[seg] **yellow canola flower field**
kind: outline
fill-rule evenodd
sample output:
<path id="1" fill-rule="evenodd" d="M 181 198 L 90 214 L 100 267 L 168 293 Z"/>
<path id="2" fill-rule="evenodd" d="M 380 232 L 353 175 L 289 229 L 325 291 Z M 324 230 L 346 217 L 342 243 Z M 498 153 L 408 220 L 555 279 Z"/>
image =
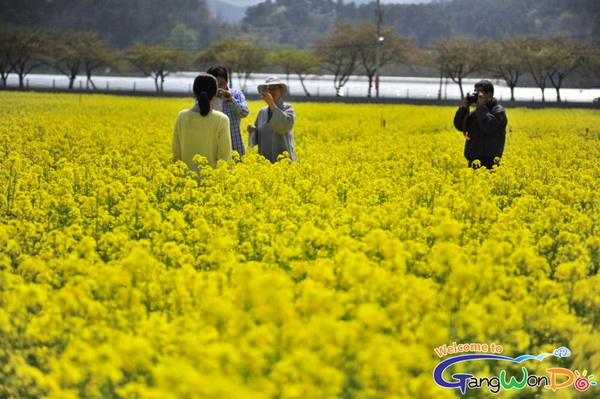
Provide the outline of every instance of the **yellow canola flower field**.
<path id="1" fill-rule="evenodd" d="M 187 174 L 182 163 L 171 163 L 171 133 L 177 112 L 192 105 L 191 99 L 157 99 L 110 96 L 2 92 L 0 99 L 0 398 L 280 398 L 453 398 L 458 393 L 435 385 L 431 372 L 440 361 L 433 348 L 454 342 L 501 343 L 507 356 L 544 353 L 565 345 L 574 354 L 562 365 L 600 375 L 600 114 L 597 110 L 508 109 L 509 127 L 503 165 L 494 172 L 468 169 L 462 154 L 464 139 L 451 125 L 456 107 L 295 103 L 298 118 L 295 130 L 299 161 L 270 164 L 252 150 L 241 161 L 202 170 L 200 177 Z M 251 114 L 242 124 L 252 122 L 263 103 L 250 102 Z M 541 397 L 570 397 L 564 393 L 540 389 Z M 493 370 L 480 361 L 475 370 Z"/>

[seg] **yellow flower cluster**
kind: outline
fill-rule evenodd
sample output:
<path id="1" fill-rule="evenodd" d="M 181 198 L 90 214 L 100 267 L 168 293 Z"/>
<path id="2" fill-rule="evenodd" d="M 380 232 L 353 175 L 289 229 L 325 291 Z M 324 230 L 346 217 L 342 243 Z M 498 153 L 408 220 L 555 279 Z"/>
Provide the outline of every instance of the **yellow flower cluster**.
<path id="1" fill-rule="evenodd" d="M 600 373 L 600 161 L 600 115 L 597 111 L 508 109 L 509 130 L 503 165 L 495 172 L 468 169 L 462 156 L 463 136 L 451 127 L 455 108 L 389 105 L 294 104 L 299 116 L 296 128 L 299 161 L 270 164 L 252 151 L 241 159 L 191 176 L 182 163 L 171 164 L 171 131 L 177 111 L 192 105 L 191 100 L 3 92 L 0 103 L 0 398 L 358 398 L 454 398 L 454 393 L 435 386 L 431 372 L 439 361 L 433 349 L 449 342 L 495 342 L 504 346 L 506 354 L 541 353 L 563 345 L 573 350 L 572 367 Z M 251 123 L 262 104 L 251 103 Z"/>

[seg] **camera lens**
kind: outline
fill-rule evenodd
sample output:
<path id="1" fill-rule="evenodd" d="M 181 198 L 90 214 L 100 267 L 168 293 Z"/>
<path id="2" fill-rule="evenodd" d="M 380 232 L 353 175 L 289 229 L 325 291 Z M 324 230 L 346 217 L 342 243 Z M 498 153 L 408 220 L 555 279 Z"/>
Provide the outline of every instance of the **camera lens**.
<path id="1" fill-rule="evenodd" d="M 478 100 L 478 92 L 473 92 L 475 93 L 467 93 L 466 97 L 467 101 L 469 104 L 476 103 Z"/>

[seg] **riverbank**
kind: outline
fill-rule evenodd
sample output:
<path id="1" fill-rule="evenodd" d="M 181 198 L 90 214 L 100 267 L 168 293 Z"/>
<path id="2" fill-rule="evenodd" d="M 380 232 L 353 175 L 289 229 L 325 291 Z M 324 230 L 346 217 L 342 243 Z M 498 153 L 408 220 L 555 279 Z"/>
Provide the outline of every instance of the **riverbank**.
<path id="1" fill-rule="evenodd" d="M 162 96 L 184 96 L 192 94 L 192 84 L 197 72 L 181 72 L 166 76 L 162 92 L 158 93 L 153 78 L 138 76 L 93 76 L 94 87 L 87 82 L 85 77 L 80 76 L 74 80 L 73 91 L 87 92 L 91 91 L 108 92 L 115 94 Z M 378 102 L 385 102 L 391 99 L 394 103 L 408 100 L 409 104 L 416 100 L 432 100 L 436 102 L 440 99 L 453 101 L 461 98 L 461 93 L 458 85 L 447 80 L 440 83 L 439 78 L 423 77 L 382 76 L 380 86 Z M 333 75 L 308 76 L 302 83 L 295 75 L 281 76 L 287 83 L 289 95 L 297 96 L 301 102 L 306 100 L 302 97 L 308 97 L 313 101 L 333 101 L 344 101 L 339 97 L 356 99 L 348 102 L 369 102 L 368 78 L 361 76 L 351 76 L 342 89 L 336 91 L 333 84 Z M 53 74 L 28 74 L 24 82 L 25 89 L 59 91 L 68 90 L 69 82 L 66 76 Z M 514 93 L 515 100 L 519 102 L 546 103 L 556 102 L 556 91 L 552 88 L 547 88 L 542 97 L 542 91 L 536 87 L 516 87 Z M 594 98 L 600 97 L 600 88 L 579 88 L 565 87 L 560 90 L 562 103 L 592 103 Z M 262 73 L 250 74 L 247 79 L 241 78 L 236 74 L 230 77 L 230 87 L 239 88 L 248 96 L 257 95 L 256 87 L 264 82 L 269 75 Z M 496 98 L 500 101 L 504 102 L 511 98 L 510 90 L 502 80 L 494 80 Z M 470 91 L 479 78 L 468 78 L 463 81 L 463 92 Z M 7 83 L 9 88 L 19 88 L 18 80 L 16 74 L 10 74 Z M 372 87 L 371 96 L 376 98 L 376 89 Z"/>
<path id="2" fill-rule="evenodd" d="M 290 103 L 299 102 L 361 104 L 401 104 L 431 106 L 460 106 L 460 100 L 454 100 L 431 98 L 420 99 L 418 98 L 397 98 L 383 97 L 377 98 L 342 96 L 302 96 L 288 95 L 284 99 Z M 168 91 L 163 92 L 132 90 L 102 90 L 70 89 L 48 88 L 31 88 L 27 89 L 11 88 L 0 88 L 0 91 L 23 91 L 53 93 L 82 94 L 97 94 L 125 96 L 150 97 L 191 97 L 189 93 L 174 92 Z M 547 108 L 571 109 L 575 108 L 586 109 L 600 109 L 600 103 L 586 102 L 526 101 L 510 101 L 502 100 L 501 103 L 506 108 L 530 108 L 534 109 Z M 247 100 L 259 100 L 259 96 L 254 94 L 246 94 Z"/>

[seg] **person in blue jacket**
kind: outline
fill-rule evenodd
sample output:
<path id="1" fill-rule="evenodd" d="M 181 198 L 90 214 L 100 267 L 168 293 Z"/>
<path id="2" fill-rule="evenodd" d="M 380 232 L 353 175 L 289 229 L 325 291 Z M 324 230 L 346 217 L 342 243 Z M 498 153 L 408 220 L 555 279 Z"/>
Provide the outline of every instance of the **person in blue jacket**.
<path id="1" fill-rule="evenodd" d="M 217 78 L 218 86 L 217 96 L 213 103 L 213 109 L 221 111 L 229 118 L 232 150 L 238 152 L 241 157 L 246 153 L 246 148 L 242 139 L 241 130 L 241 119 L 247 117 L 249 113 L 249 109 L 244 95 L 242 91 L 230 87 L 227 69 L 224 66 L 219 65 L 208 68 L 207 73 Z"/>

